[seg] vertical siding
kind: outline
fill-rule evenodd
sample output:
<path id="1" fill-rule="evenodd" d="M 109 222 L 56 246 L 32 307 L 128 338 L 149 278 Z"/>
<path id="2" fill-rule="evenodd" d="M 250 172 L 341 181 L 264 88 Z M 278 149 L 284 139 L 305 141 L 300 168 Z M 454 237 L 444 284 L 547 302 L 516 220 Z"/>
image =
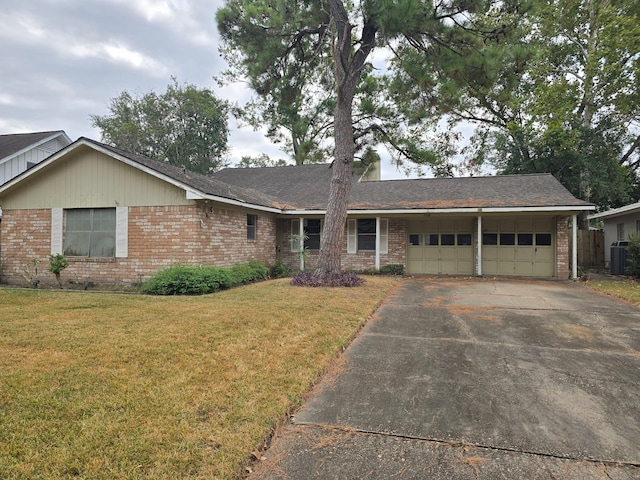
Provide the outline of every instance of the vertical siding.
<path id="1" fill-rule="evenodd" d="M 66 143 L 62 142 L 60 138 L 56 138 L 29 150 L 15 157 L 10 160 L 0 164 L 0 185 L 6 182 L 27 170 L 28 164 L 31 163 L 36 164 L 47 158 L 65 147 Z"/>
<path id="2" fill-rule="evenodd" d="M 59 159 L 50 168 L 45 168 L 26 179 L 19 188 L 13 190 L 2 199 L 2 208 L 12 209 L 57 207 L 66 208 L 91 208 L 124 206 L 183 205 L 194 203 L 186 199 L 185 191 L 166 182 L 92 149 L 81 149 Z"/>

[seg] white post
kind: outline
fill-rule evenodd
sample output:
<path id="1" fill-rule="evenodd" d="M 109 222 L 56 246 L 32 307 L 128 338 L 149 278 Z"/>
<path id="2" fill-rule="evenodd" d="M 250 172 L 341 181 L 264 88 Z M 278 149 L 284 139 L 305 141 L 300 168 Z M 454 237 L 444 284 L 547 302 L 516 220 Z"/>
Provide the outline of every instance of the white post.
<path id="1" fill-rule="evenodd" d="M 477 276 L 480 277 L 482 276 L 482 216 L 478 216 L 477 219 Z"/>
<path id="2" fill-rule="evenodd" d="M 573 280 L 577 279 L 577 271 L 578 267 L 577 262 L 577 230 L 578 232 L 577 223 L 577 215 L 574 214 L 572 217 L 572 260 L 571 258 L 572 266 L 572 278 Z"/>
<path id="3" fill-rule="evenodd" d="M 299 223 L 299 247 L 300 267 L 300 271 L 305 271 L 305 261 L 303 253 L 304 249 L 304 218 L 301 217 Z"/>
<path id="4" fill-rule="evenodd" d="M 376 217 L 376 226 L 375 249 L 375 268 L 377 271 L 380 267 L 380 226 L 381 222 L 380 221 L 380 217 Z"/>

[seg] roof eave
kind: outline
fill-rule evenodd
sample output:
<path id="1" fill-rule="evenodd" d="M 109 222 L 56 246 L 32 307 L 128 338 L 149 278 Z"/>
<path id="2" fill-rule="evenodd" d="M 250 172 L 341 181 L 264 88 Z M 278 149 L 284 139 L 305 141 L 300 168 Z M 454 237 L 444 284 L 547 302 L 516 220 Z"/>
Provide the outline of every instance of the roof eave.
<path id="1" fill-rule="evenodd" d="M 640 212 L 640 202 L 632 204 L 626 206 L 615 209 L 610 210 L 603 212 L 601 212 L 588 216 L 588 219 L 595 219 L 606 218 L 611 217 L 611 218 L 619 216 L 631 214 L 636 212 Z"/>
<path id="2" fill-rule="evenodd" d="M 263 211 L 273 213 L 281 213 L 282 209 L 255 204 L 247 202 L 231 199 L 224 197 L 202 193 L 193 189 L 186 189 L 186 198 L 190 200 L 205 200 L 253 209 L 254 210 Z"/>
<path id="3" fill-rule="evenodd" d="M 442 214 L 463 213 L 472 214 L 495 213 L 564 213 L 568 214 L 585 211 L 593 210 L 597 207 L 593 205 L 584 205 L 580 206 L 553 206 L 531 207 L 480 207 L 458 208 L 431 208 L 409 209 L 348 209 L 347 215 L 380 215 L 403 214 Z M 301 209 L 297 210 L 283 210 L 281 213 L 294 216 L 315 215 L 321 215 L 326 214 L 326 209 Z"/>

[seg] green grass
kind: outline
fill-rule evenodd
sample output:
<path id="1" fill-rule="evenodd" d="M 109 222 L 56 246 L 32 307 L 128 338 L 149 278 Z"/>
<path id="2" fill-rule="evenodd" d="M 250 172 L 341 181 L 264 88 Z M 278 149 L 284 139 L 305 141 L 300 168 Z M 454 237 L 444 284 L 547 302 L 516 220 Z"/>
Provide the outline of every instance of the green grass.
<path id="1" fill-rule="evenodd" d="M 593 280 L 585 283 L 586 287 L 608 295 L 614 296 L 640 306 L 640 282 L 632 279 L 626 279 L 624 280 Z"/>
<path id="2" fill-rule="evenodd" d="M 287 413 L 300 405 L 304 394 L 350 339 L 394 284 L 394 279 L 370 277 L 364 286 L 356 288 L 305 288 L 289 286 L 288 279 L 269 281 L 201 297 L 161 297 L 52 291 L 0 290 L 0 479 L 192 479 L 237 477 L 255 449 L 260 449 L 277 424 Z"/>

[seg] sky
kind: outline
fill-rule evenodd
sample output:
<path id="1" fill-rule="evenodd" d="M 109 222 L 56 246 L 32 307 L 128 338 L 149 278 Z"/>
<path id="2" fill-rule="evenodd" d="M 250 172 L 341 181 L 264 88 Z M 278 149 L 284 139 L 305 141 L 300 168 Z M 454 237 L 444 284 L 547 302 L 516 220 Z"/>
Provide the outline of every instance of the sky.
<path id="1" fill-rule="evenodd" d="M 242 104 L 251 98 L 252 92 L 240 83 L 220 88 L 213 79 L 228 67 L 218 51 L 219 41 L 214 12 L 223 4 L 223 0 L 3 0 L 0 12 L 0 106 L 0 134 L 64 130 L 73 141 L 82 136 L 100 141 L 100 130 L 91 126 L 90 115 L 107 115 L 109 102 L 125 90 L 135 96 L 154 91 L 162 94 L 174 76 L 180 84 L 189 84 L 212 89 L 218 97 Z M 287 158 L 278 145 L 274 145 L 262 134 L 230 118 L 230 159 L 235 162 L 245 155 L 267 154 L 272 158 Z M 381 170 L 382 179 L 403 178 L 404 174 L 384 160 Z"/>

